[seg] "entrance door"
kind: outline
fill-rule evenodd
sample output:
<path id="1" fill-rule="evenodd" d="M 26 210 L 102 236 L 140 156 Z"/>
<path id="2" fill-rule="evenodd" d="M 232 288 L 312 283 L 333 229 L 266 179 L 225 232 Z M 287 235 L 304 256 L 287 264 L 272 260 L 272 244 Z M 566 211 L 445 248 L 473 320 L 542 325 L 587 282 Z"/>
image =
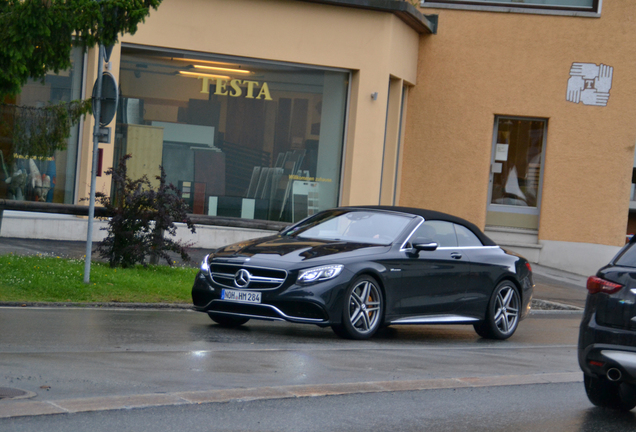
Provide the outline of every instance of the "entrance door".
<path id="1" fill-rule="evenodd" d="M 498 117 L 495 120 L 491 166 L 489 200 L 486 224 L 490 226 L 499 226 L 532 229 L 538 230 L 542 178 L 545 150 L 545 141 L 547 133 L 547 120 L 512 117 Z"/>

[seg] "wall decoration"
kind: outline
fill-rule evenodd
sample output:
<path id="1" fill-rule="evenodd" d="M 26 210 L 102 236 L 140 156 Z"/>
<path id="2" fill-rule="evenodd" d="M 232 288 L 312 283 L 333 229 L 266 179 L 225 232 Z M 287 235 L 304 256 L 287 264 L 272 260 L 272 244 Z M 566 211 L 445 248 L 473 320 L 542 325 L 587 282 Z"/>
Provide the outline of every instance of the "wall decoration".
<path id="1" fill-rule="evenodd" d="M 581 102 L 585 105 L 600 106 L 606 106 L 610 96 L 609 92 L 612 85 L 613 71 L 613 67 L 603 64 L 597 65 L 593 63 L 573 63 L 570 72 L 570 77 L 568 81 L 566 100 L 577 104 Z"/>

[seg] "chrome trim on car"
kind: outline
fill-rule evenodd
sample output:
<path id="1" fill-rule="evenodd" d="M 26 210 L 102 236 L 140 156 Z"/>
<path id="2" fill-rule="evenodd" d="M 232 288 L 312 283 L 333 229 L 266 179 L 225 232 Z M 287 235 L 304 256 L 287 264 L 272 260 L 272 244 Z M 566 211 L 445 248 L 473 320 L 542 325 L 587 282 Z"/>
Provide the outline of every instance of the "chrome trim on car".
<path id="1" fill-rule="evenodd" d="M 447 246 L 439 247 L 435 250 L 452 250 L 463 249 L 461 250 L 468 249 L 486 249 L 486 248 L 490 249 L 495 248 L 500 249 L 500 247 L 498 246 L 485 246 L 481 245 L 483 246 Z"/>
<path id="2" fill-rule="evenodd" d="M 409 324 L 446 323 L 473 322 L 480 321 L 476 318 L 468 317 L 457 315 L 435 315 L 433 316 L 411 317 L 405 318 L 401 318 L 390 322 L 391 325 Z"/>
<path id="3" fill-rule="evenodd" d="M 630 374 L 631 373 L 636 370 L 636 353 L 623 351 L 611 350 L 601 350 L 600 354 L 618 363 L 624 367 L 630 370 Z"/>
<path id="4" fill-rule="evenodd" d="M 266 307 L 272 310 L 278 314 L 280 318 L 249 314 L 230 312 L 211 310 L 208 309 L 208 312 L 238 316 L 250 317 L 253 318 L 271 320 L 283 320 L 296 322 L 315 323 L 321 323 L 326 321 L 322 319 L 296 317 L 287 315 L 278 308 L 268 304 L 261 304 L 237 302 L 225 300 L 213 300 L 208 306 L 208 308 L 215 303 L 229 303 L 227 302 L 242 304 L 246 304 L 261 307 Z"/>
<path id="5" fill-rule="evenodd" d="M 274 317 L 268 317 L 257 315 L 241 313 L 230 312 L 218 311 L 210 311 L 207 313 L 212 313 L 216 314 L 223 315 L 238 317 L 242 317 L 254 319 L 257 319 L 273 321 L 286 321 L 282 318 Z"/>
<path id="6" fill-rule="evenodd" d="M 233 289 L 265 291 L 277 289 L 284 283 L 288 275 L 287 271 L 283 269 L 271 268 L 265 267 L 247 266 L 239 264 L 220 262 L 216 263 L 212 262 L 210 265 L 210 276 L 213 282 L 221 286 Z M 280 272 L 285 274 L 285 278 L 278 278 L 253 275 L 250 270 L 254 271 L 259 269 L 263 270 Z M 238 268 L 237 273 L 230 273 L 212 272 L 211 269 L 216 265 L 229 266 Z M 251 282 L 257 282 L 275 285 L 271 287 L 248 287 Z M 240 280 L 248 283 L 242 284 L 236 282 Z M 217 279 L 226 279 L 227 281 L 220 281 Z"/>
<path id="7" fill-rule="evenodd" d="M 491 246 L 482 245 L 480 246 L 439 246 L 436 250 L 461 249 L 474 249 L 495 248 L 501 248 L 497 245 Z M 421 221 L 411 232 L 406 239 L 402 244 L 400 248 L 400 252 L 404 252 L 413 251 L 415 248 L 406 248 L 405 245 L 410 242 L 411 237 L 413 236 L 415 232 L 421 225 L 425 220 L 420 216 Z M 636 294 L 636 290 L 632 291 Z"/>
<path id="8" fill-rule="evenodd" d="M 418 228 L 419 228 L 422 223 L 424 223 L 424 219 L 420 216 L 417 217 L 421 220 L 420 221 L 407 237 L 405 241 L 402 244 L 400 248 L 400 252 L 407 251 L 411 251 L 414 249 L 412 248 L 406 248 L 405 246 Z"/>

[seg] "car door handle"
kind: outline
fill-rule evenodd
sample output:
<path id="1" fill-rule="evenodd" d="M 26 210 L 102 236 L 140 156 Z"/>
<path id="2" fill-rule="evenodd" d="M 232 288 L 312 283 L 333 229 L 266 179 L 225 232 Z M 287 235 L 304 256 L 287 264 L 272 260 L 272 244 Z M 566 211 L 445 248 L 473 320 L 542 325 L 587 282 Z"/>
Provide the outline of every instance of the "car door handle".
<path id="1" fill-rule="evenodd" d="M 460 259 L 462 258 L 462 254 L 458 252 L 453 252 L 449 255 L 453 258 L 456 259 Z"/>

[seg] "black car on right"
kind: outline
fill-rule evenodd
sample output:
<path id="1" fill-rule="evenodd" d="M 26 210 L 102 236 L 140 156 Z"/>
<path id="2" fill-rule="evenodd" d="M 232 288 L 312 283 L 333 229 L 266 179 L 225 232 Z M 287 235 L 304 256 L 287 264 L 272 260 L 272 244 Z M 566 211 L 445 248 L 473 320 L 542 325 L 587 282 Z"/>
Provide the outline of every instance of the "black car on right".
<path id="1" fill-rule="evenodd" d="M 580 328 L 578 347 L 578 360 L 584 375 L 585 390 L 590 401 L 597 406 L 617 410 L 628 411 L 636 407 L 636 235 L 619 252 L 608 264 L 600 269 L 595 276 L 589 277 L 587 283 L 588 294 L 584 314 Z"/>

